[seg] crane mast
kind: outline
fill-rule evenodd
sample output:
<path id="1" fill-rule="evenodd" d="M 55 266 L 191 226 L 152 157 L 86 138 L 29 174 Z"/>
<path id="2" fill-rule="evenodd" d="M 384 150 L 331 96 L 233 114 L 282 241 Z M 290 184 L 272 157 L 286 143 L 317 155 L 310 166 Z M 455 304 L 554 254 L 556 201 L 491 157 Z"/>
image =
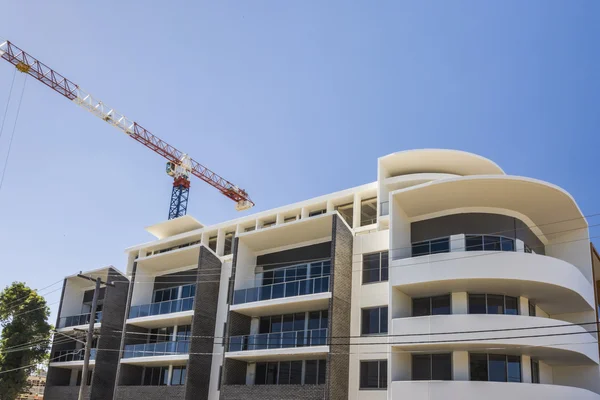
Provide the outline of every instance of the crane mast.
<path id="1" fill-rule="evenodd" d="M 254 206 L 247 192 L 222 177 L 156 136 L 136 122 L 128 118 L 123 114 L 108 106 L 59 73 L 55 71 L 9 41 L 0 40 L 0 57 L 15 66 L 20 72 L 28 74 L 81 107 L 122 131 L 130 137 L 167 159 L 167 172 L 173 179 L 173 186 L 169 212 L 169 219 L 177 218 L 186 214 L 190 184 L 189 175 L 194 175 L 215 188 L 227 197 L 236 202 L 236 209 L 240 211 L 248 209 Z"/>

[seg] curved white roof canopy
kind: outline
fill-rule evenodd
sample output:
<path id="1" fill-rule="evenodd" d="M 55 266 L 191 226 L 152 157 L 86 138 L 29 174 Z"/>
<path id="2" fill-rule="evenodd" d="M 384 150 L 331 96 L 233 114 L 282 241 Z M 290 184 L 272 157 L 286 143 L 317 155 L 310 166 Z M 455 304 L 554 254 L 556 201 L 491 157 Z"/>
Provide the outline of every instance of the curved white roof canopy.
<path id="1" fill-rule="evenodd" d="M 509 210 L 528 217 L 534 226 L 533 230 L 551 240 L 551 235 L 559 234 L 569 230 L 584 229 L 588 227 L 587 222 L 572 196 L 560 187 L 535 179 L 522 177 L 501 175 L 463 177 L 434 181 L 391 192 L 409 218 L 415 219 L 421 216 L 457 209 L 496 208 Z"/>
<path id="2" fill-rule="evenodd" d="M 504 171 L 494 162 L 481 156 L 471 153 L 457 150 L 441 149 L 421 149 L 398 152 L 379 158 L 379 164 L 386 172 L 381 178 L 419 173 L 442 173 L 459 175 L 463 176 L 470 175 L 505 175 Z"/>

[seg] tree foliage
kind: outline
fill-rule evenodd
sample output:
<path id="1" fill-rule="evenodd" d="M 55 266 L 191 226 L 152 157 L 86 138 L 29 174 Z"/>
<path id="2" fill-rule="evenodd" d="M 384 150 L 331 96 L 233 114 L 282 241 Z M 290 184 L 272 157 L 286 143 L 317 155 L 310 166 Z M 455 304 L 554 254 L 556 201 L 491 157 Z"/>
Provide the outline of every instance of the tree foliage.
<path id="1" fill-rule="evenodd" d="M 48 322 L 50 311 L 45 299 L 36 292 L 21 282 L 15 282 L 0 292 L 0 325 L 2 329 L 0 337 L 0 400 L 14 400 L 28 387 L 27 378 L 37 368 L 39 363 L 44 361 L 48 352 L 48 342 L 52 327 Z"/>

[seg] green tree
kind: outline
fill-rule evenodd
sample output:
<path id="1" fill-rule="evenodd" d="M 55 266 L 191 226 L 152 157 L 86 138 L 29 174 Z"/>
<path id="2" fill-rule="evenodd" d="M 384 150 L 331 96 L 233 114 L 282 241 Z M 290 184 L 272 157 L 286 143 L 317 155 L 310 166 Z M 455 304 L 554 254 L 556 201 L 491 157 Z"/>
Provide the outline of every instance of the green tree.
<path id="1" fill-rule="evenodd" d="M 2 329 L 0 340 L 0 400 L 14 400 L 28 387 L 27 378 L 47 356 L 48 350 L 48 342 L 52 326 L 47 322 L 50 312 L 45 299 L 36 292 L 21 282 L 15 282 L 0 293 L 0 325 Z"/>

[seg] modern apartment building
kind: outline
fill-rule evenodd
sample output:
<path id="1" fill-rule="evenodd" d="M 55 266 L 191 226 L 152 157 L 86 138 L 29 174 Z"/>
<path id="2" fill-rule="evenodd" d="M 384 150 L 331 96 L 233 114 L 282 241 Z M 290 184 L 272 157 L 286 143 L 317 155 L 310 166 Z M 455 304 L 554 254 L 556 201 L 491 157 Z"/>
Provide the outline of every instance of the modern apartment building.
<path id="1" fill-rule="evenodd" d="M 573 198 L 560 187 L 534 179 L 507 175 L 496 163 L 474 154 L 451 150 L 414 150 L 378 158 L 376 182 L 207 227 L 188 215 L 146 228 L 157 240 L 128 248 L 126 275 L 130 279 L 120 351 L 106 351 L 120 356 L 113 391 L 115 399 L 354 399 L 572 399 L 600 399 L 600 380 L 596 280 L 600 273 L 600 259 L 590 243 L 588 224 Z M 76 372 L 61 375 L 62 382 L 77 383 Z M 91 392 L 100 384 L 95 366 Z M 101 330 L 96 365 L 103 352 Z"/>

